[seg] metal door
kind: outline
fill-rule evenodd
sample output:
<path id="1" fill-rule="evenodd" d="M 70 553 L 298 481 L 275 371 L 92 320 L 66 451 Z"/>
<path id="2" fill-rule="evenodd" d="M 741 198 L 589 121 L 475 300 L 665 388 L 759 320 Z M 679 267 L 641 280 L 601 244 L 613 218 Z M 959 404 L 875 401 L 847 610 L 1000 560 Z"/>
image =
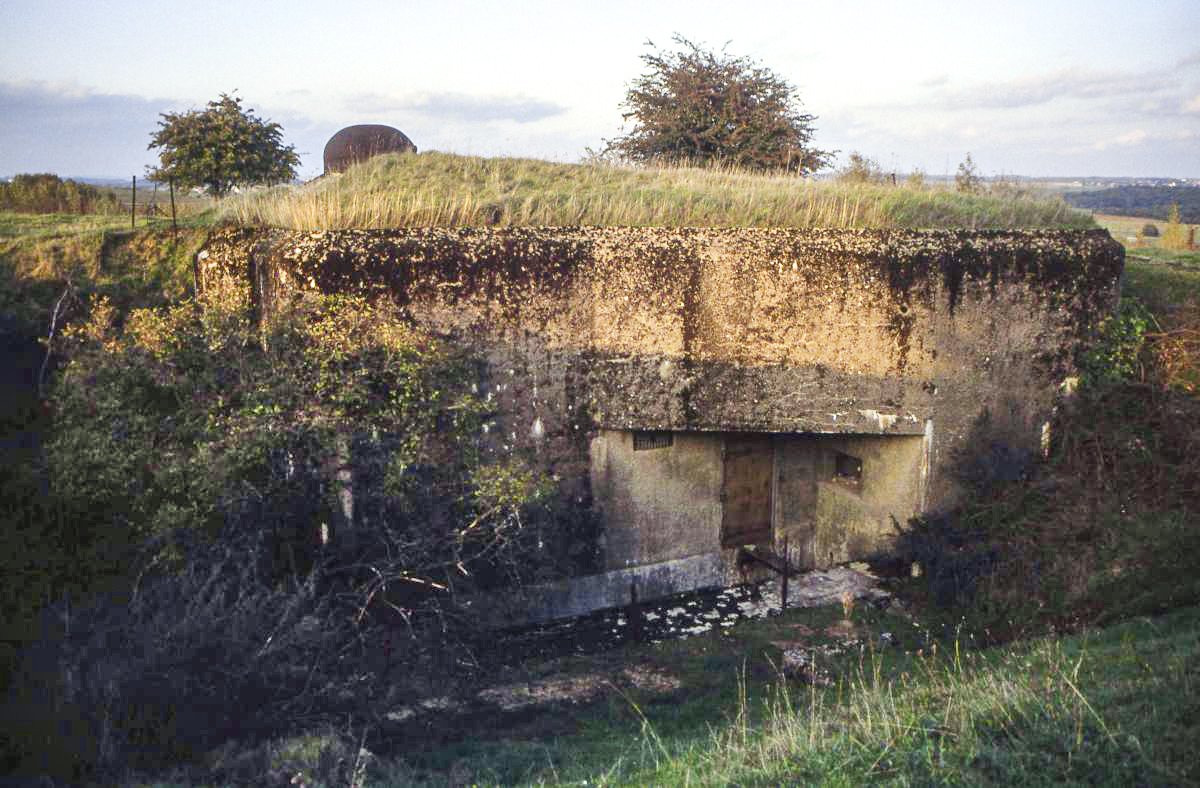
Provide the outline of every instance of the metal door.
<path id="1" fill-rule="evenodd" d="M 723 484 L 721 497 L 723 508 L 721 542 L 724 547 L 754 544 L 770 546 L 772 539 L 772 505 L 773 446 L 770 436 L 744 436 L 732 435 L 725 438 Z"/>

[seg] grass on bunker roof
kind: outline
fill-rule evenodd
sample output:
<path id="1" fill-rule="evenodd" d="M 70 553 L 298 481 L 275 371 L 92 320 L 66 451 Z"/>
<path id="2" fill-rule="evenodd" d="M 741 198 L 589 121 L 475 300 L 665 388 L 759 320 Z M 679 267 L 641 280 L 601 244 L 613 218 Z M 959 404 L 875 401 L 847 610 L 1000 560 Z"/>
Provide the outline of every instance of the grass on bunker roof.
<path id="1" fill-rule="evenodd" d="M 1006 189 L 975 195 L 926 186 L 848 183 L 782 174 L 762 174 L 734 169 L 678 166 L 625 166 L 606 163 L 571 164 L 519 158 L 486 158 L 431 152 L 377 156 L 340 174 L 323 177 L 303 185 L 256 191 L 226 199 L 219 210 L 220 219 L 243 225 L 305 230 L 456 226 L 623 226 L 916 228 L 956 228 L 1095 227 L 1089 215 L 1066 205 L 1061 199 Z"/>

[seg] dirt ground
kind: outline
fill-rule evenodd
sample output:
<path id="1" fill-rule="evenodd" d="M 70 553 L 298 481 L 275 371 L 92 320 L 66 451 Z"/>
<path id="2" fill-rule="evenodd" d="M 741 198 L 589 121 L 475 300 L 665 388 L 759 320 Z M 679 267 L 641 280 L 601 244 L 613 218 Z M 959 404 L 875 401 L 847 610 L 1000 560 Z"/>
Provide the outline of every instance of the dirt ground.
<path id="1" fill-rule="evenodd" d="M 728 674 L 709 675 L 692 663 L 736 663 L 739 657 L 753 677 L 765 680 L 779 673 L 800 682 L 826 684 L 832 678 L 825 664 L 856 647 L 886 648 L 899 646 L 904 635 L 890 631 L 906 620 L 903 609 L 862 565 L 808 573 L 790 581 L 788 610 L 781 610 L 779 582 L 675 597 L 645 606 L 636 614 L 626 610 L 603 611 L 568 629 L 561 623 L 545 628 L 540 653 L 536 630 L 509 634 L 510 642 L 498 641 L 496 648 L 514 658 L 493 665 L 469 687 L 460 686 L 453 692 L 395 705 L 380 722 L 380 746 L 396 755 L 418 744 L 423 751 L 467 740 L 570 735 L 578 727 L 581 710 L 602 702 L 667 704 L 729 682 Z"/>

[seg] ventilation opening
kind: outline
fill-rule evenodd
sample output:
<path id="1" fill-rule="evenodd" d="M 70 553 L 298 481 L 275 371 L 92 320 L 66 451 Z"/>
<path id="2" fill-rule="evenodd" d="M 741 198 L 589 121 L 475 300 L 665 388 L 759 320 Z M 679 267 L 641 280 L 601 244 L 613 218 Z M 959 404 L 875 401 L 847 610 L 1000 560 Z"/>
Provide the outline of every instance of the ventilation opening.
<path id="1" fill-rule="evenodd" d="M 857 489 L 861 487 L 862 481 L 862 459 L 834 450 L 834 470 L 833 481 L 838 482 Z"/>
<path id="2" fill-rule="evenodd" d="M 638 431 L 633 433 L 633 447 L 635 451 L 658 449 L 669 447 L 673 445 L 673 433 L 668 431 Z"/>

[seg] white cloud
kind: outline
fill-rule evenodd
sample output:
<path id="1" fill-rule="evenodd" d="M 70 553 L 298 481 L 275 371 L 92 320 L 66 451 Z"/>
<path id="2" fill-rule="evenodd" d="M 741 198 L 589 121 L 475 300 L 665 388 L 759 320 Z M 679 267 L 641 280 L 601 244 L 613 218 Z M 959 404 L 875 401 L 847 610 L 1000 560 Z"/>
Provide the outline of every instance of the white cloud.
<path id="1" fill-rule="evenodd" d="M 1097 144 L 1096 149 L 1101 150 L 1111 146 L 1126 147 L 1137 145 L 1147 140 L 1149 135 L 1142 129 L 1137 129 L 1118 135 L 1110 141 L 1103 141 Z"/>
<path id="2" fill-rule="evenodd" d="M 568 108 L 554 102 L 521 95 L 495 96 L 448 92 L 419 94 L 402 97 L 384 94 L 363 92 L 350 96 L 345 102 L 347 107 L 358 113 L 372 115 L 397 114 L 417 114 L 444 121 L 481 123 L 503 121 L 522 123 L 535 122 L 566 113 Z"/>

